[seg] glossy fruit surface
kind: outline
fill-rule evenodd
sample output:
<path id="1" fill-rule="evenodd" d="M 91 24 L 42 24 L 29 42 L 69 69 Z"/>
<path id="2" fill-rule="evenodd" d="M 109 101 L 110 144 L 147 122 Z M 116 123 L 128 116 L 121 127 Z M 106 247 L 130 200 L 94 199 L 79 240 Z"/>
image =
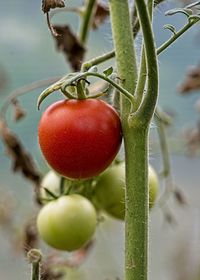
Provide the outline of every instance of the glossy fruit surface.
<path id="1" fill-rule="evenodd" d="M 58 199 L 54 201 L 50 202 L 43 207 L 39 213 L 37 220 L 37 225 L 39 233 L 42 238 L 46 243 L 54 248 L 61 250 L 71 251 L 76 250 L 80 248 L 86 244 L 92 237 L 95 231 L 97 221 L 96 212 L 93 206 L 89 200 L 82 196 L 77 194 L 71 194 L 73 195 L 63 196 Z"/>
<path id="2" fill-rule="evenodd" d="M 157 175 L 154 169 L 150 164 L 149 166 L 149 206 L 150 210 L 154 205 L 157 197 L 158 196 L 159 184 Z"/>
<path id="3" fill-rule="evenodd" d="M 77 179 L 88 178 L 96 176 L 106 169 L 111 163 L 119 150 L 121 144 L 122 134 L 120 118 L 115 110 L 109 105 L 102 100 L 92 99 L 88 99 L 84 100 L 66 100 L 57 102 L 51 105 L 43 114 L 40 122 L 38 131 L 39 139 L 39 143 L 44 156 L 51 167 L 60 174 L 66 177 Z"/>
<path id="4" fill-rule="evenodd" d="M 100 176 L 97 182 L 95 190 L 95 194 L 97 201 L 102 208 L 109 214 L 115 218 L 123 220 L 125 213 L 125 163 L 120 163 L 109 168 L 104 172 Z M 157 196 L 158 188 L 158 181 L 157 176 L 153 168 L 149 165 L 149 208 L 153 207 Z"/>

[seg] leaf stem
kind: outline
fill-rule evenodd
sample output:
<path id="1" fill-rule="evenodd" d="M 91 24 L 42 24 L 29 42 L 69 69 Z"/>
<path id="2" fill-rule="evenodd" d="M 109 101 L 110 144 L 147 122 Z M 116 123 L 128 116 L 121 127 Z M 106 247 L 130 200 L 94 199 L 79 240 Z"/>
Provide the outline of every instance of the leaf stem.
<path id="1" fill-rule="evenodd" d="M 92 59 L 84 63 L 83 63 L 82 67 L 82 71 L 84 72 L 88 70 L 93 66 L 100 64 L 106 61 L 115 57 L 115 51 L 111 51 L 107 53 Z"/>
<path id="2" fill-rule="evenodd" d="M 187 23 L 186 25 L 173 35 L 172 36 L 169 40 L 168 40 L 162 45 L 157 49 L 157 53 L 158 55 L 164 51 L 166 49 L 176 40 L 191 27 L 199 20 L 197 18 L 196 20 L 192 20 Z"/>

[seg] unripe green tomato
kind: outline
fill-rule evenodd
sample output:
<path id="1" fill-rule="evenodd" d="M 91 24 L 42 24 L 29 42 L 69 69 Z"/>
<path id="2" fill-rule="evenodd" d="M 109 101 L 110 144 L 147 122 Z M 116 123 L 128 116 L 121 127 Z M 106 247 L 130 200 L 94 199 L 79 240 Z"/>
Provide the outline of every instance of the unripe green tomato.
<path id="1" fill-rule="evenodd" d="M 71 194 L 73 195 L 63 196 L 58 199 L 54 201 L 50 202 L 43 207 L 39 213 L 37 220 L 37 225 L 38 231 L 43 240 L 49 245 L 54 248 L 61 250 L 69 251 L 73 251 L 78 249 L 85 245 L 92 237 L 95 231 L 97 222 L 97 218 L 96 211 L 94 207 L 89 200 L 82 196 L 77 194 Z"/>
<path id="2" fill-rule="evenodd" d="M 111 167 L 106 170 L 99 178 L 96 185 L 95 189 L 95 193 L 96 199 L 99 204 L 99 206 L 112 216 L 118 219 L 124 220 L 125 210 L 125 166 L 124 162 L 119 164 Z M 152 208 L 155 202 L 157 196 L 158 188 L 158 181 L 157 176 L 153 168 L 149 165 L 149 208 Z"/>
<path id="3" fill-rule="evenodd" d="M 48 189 L 48 190 L 54 194 L 54 195 L 59 196 L 60 192 L 60 186 L 61 178 L 55 171 L 51 170 L 43 177 L 41 184 L 41 188 L 40 195 L 44 202 L 45 204 L 45 200 L 52 199 L 52 197 L 46 192 L 44 188 Z M 64 187 L 66 190 L 67 188 L 67 180 L 65 180 Z"/>
<path id="4" fill-rule="evenodd" d="M 159 186 L 158 179 L 157 175 L 154 169 L 150 164 L 149 167 L 149 171 L 148 169 L 149 173 L 149 207 L 150 209 L 154 206 L 158 193 Z"/>

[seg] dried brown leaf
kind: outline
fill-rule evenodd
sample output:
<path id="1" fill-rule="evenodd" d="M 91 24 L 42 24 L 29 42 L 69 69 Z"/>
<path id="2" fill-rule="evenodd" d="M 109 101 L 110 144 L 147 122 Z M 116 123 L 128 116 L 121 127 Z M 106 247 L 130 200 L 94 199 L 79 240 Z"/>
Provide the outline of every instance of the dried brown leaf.
<path id="1" fill-rule="evenodd" d="M 59 8 L 65 7 L 65 5 L 64 0 L 42 0 L 42 9 L 44 13 L 50 12 L 49 11 L 50 9 Z"/>
<path id="2" fill-rule="evenodd" d="M 69 26 L 65 25 L 65 26 L 54 25 L 53 27 L 58 35 L 59 36 L 53 37 L 55 39 L 57 47 L 58 50 L 63 52 L 65 56 L 70 63 L 74 71 L 76 71 L 80 70 L 81 64 L 84 56 L 85 50 L 85 49 L 81 44 L 78 39 L 75 35 L 71 30 Z"/>
<path id="3" fill-rule="evenodd" d="M 22 247 L 25 253 L 26 256 L 27 254 L 30 249 L 37 248 L 38 246 L 38 234 L 36 226 L 36 222 L 35 219 L 30 219 L 32 220 L 28 221 L 24 228 Z"/>
<path id="4" fill-rule="evenodd" d="M 19 102 L 15 99 L 11 101 L 13 102 L 12 103 L 14 111 L 14 115 L 13 117 L 15 121 L 19 121 L 25 117 L 26 116 L 26 112 L 25 111 L 21 106 Z"/>
<path id="5" fill-rule="evenodd" d="M 200 127 L 197 126 L 196 128 L 187 129 L 185 132 L 185 138 L 188 151 L 187 149 L 187 151 L 189 156 L 195 156 L 200 147 Z"/>
<path id="6" fill-rule="evenodd" d="M 93 20 L 92 25 L 93 28 L 96 29 L 102 24 L 103 24 L 106 19 L 109 15 L 109 11 L 108 6 L 105 5 L 101 3 L 98 3 L 96 9 Z"/>
<path id="7" fill-rule="evenodd" d="M 0 121 L 0 135 L 5 146 L 8 154 L 12 160 L 13 165 L 12 166 L 13 172 L 17 172 L 15 171 L 21 172 L 23 176 L 27 179 L 28 179 L 34 183 L 37 200 L 39 203 L 39 192 L 41 176 L 37 170 L 31 155 L 27 152 L 20 141 L 17 137 L 6 125 L 3 121 Z"/>
<path id="8" fill-rule="evenodd" d="M 181 206 L 185 206 L 189 204 L 188 203 L 185 195 L 181 189 L 180 188 L 176 188 L 174 191 L 174 195 L 176 200 Z"/>
<path id="9" fill-rule="evenodd" d="M 190 69 L 188 71 L 184 80 L 178 87 L 179 92 L 182 94 L 187 94 L 194 90 L 196 90 L 200 89 L 200 65 L 193 67 Z"/>

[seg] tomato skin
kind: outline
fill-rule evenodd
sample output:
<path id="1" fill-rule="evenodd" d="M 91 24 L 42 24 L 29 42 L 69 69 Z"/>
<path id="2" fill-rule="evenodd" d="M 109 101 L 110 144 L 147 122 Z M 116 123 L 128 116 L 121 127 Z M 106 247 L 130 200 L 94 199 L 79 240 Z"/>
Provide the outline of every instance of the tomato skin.
<path id="1" fill-rule="evenodd" d="M 45 174 L 41 182 L 40 196 L 42 200 L 43 199 L 44 199 L 43 204 L 47 203 L 47 201 L 45 202 L 46 199 L 52 199 L 51 195 L 46 192 L 44 188 L 48 189 L 51 192 L 56 196 L 59 196 L 60 194 L 60 184 L 61 178 L 55 171 L 51 170 Z M 67 190 L 68 186 L 68 184 L 67 180 L 65 180 L 64 185 L 64 190 Z"/>
<path id="2" fill-rule="evenodd" d="M 95 190 L 95 196 L 99 207 L 103 208 L 108 214 L 117 219 L 124 220 L 125 210 L 125 166 L 124 162 L 119 164 L 118 164 L 111 167 L 101 174 L 97 182 Z M 149 164 L 149 208 L 151 209 L 154 205 L 157 196 L 158 190 L 158 181 L 157 176 L 154 169 Z"/>
<path id="3" fill-rule="evenodd" d="M 158 194 L 159 187 L 158 178 L 156 173 L 154 169 L 150 164 L 149 166 L 149 206 L 150 210 L 154 205 Z"/>
<path id="4" fill-rule="evenodd" d="M 96 176 L 106 169 L 112 162 L 119 150 L 122 138 L 122 131 L 120 119 L 116 111 L 109 105 L 102 100 L 92 99 L 87 99 L 83 100 L 69 100 L 59 101 L 49 106 L 43 114 L 39 124 L 38 134 L 40 147 L 46 160 L 53 169 L 63 176 L 76 179 L 87 178 Z"/>
<path id="5" fill-rule="evenodd" d="M 85 245 L 92 237 L 95 231 L 97 221 L 96 212 L 94 207 L 89 200 L 82 196 L 77 194 L 71 194 L 73 195 L 63 196 L 56 200 L 48 203 L 40 211 L 37 220 L 37 227 L 40 235 L 45 242 L 52 247 L 60 250 L 73 251 L 78 249 Z"/>

